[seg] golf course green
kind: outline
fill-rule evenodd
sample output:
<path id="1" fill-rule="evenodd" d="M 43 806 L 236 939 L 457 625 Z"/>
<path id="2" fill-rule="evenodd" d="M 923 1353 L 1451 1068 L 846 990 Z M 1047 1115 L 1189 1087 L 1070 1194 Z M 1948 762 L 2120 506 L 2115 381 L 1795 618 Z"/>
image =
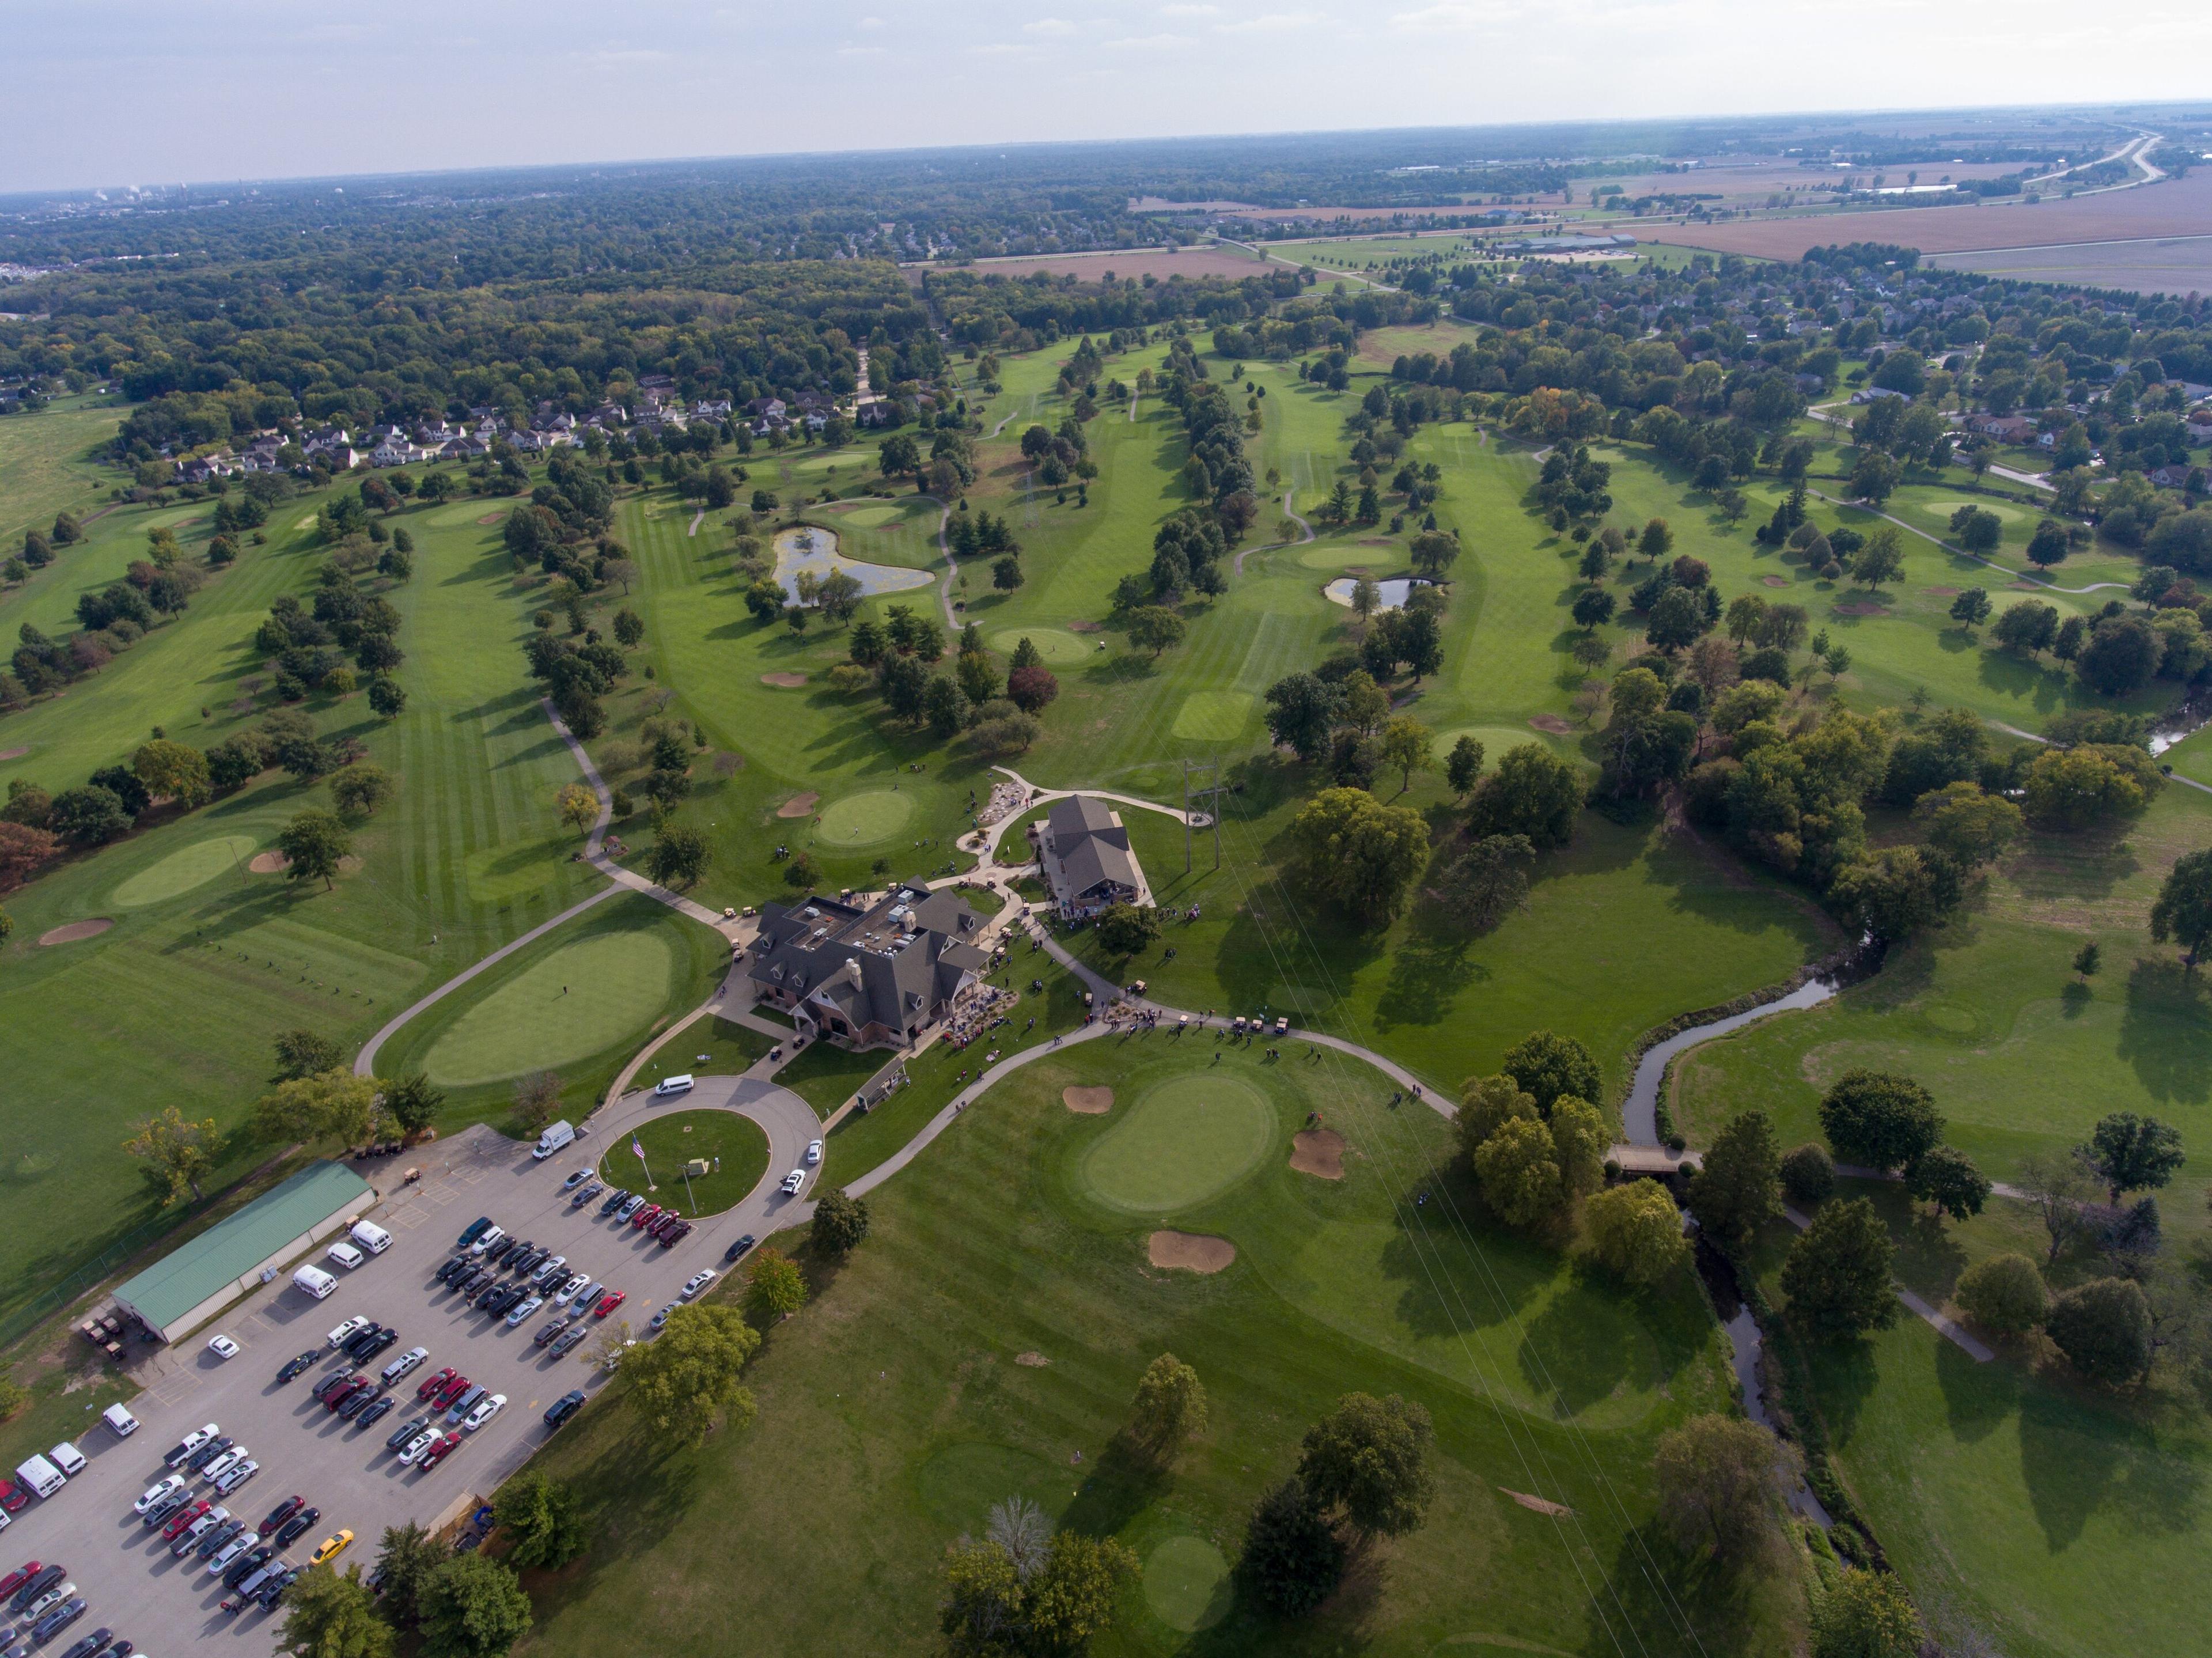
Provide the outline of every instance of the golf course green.
<path id="1" fill-rule="evenodd" d="M 440 1086 L 465 1087 L 552 1069 L 590 1055 L 650 1020 L 670 993 L 677 966 L 670 943 L 657 931 L 631 928 L 574 938 L 535 961 L 469 1008 L 428 1048 L 422 1069 Z"/>
<path id="2" fill-rule="evenodd" d="M 1091 1194 L 1114 1208 L 1139 1213 L 1169 1214 L 1188 1207 L 1232 1187 L 1263 1159 L 1274 1133 L 1274 1113 L 1265 1094 L 1249 1082 L 1217 1073 L 1180 1076 L 1156 1084 L 1085 1153 L 1079 1167 L 1083 1183 Z"/>

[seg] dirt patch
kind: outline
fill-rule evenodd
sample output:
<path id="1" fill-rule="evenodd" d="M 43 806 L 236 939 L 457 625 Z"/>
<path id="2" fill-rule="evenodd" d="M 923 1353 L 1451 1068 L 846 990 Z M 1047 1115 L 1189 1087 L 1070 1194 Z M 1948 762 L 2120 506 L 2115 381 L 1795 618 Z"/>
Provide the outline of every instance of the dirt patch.
<path id="1" fill-rule="evenodd" d="M 102 933 L 114 924 L 109 918 L 98 918 L 69 923 L 50 929 L 40 936 L 38 942 L 40 946 L 52 946 L 80 941 Z"/>
<path id="2" fill-rule="evenodd" d="M 1093 633 L 1104 631 L 1103 624 L 1094 621 L 1071 621 L 1066 625 L 1069 631 L 1079 633 Z"/>
<path id="3" fill-rule="evenodd" d="M 1070 1112 L 1084 1114 L 1103 1114 L 1110 1110 L 1114 1099 L 1112 1088 L 1104 1086 L 1070 1086 L 1063 1090 L 1063 1103 Z"/>
<path id="4" fill-rule="evenodd" d="M 0 750 L 0 762 L 10 762 L 25 756 L 31 751 L 27 746 L 18 746 Z"/>
<path id="5" fill-rule="evenodd" d="M 1855 616 L 1886 616 L 1890 613 L 1886 604 L 1877 601 L 1854 600 L 1837 604 L 1832 607 L 1835 614 Z"/>
<path id="6" fill-rule="evenodd" d="M 1551 713 L 1531 717 L 1527 723 L 1533 729 L 1554 735 L 1565 735 L 1571 733 L 1572 729 L 1571 723 L 1564 717 Z"/>
<path id="7" fill-rule="evenodd" d="M 1768 574 L 1760 578 L 1764 586 L 1775 588 L 1785 588 L 1793 585 L 1790 578 L 1776 574 Z"/>
<path id="8" fill-rule="evenodd" d="M 1224 1269 L 1236 1259 L 1235 1247 L 1225 1239 L 1168 1230 L 1152 1233 L 1148 1241 L 1148 1259 L 1155 1267 L 1186 1270 L 1202 1274 L 1212 1274 Z"/>
<path id="9" fill-rule="evenodd" d="M 289 869 L 290 859 L 282 851 L 270 850 L 257 854 L 247 865 L 249 872 L 257 874 L 278 873 Z"/>
<path id="10" fill-rule="evenodd" d="M 1501 1486 L 1497 1488 L 1521 1506 L 1532 1511 L 1556 1517 L 1571 1517 L 1574 1511 L 1567 1506 L 1527 1493 Z"/>
<path id="11" fill-rule="evenodd" d="M 803 673 L 782 671 L 760 675 L 761 683 L 776 688 L 791 689 L 803 686 L 808 683 L 808 676 Z"/>
<path id="12" fill-rule="evenodd" d="M 479 517 L 474 521 L 477 525 L 487 527 L 501 524 L 504 521 L 507 514 L 501 513 L 491 513 Z"/>
<path id="13" fill-rule="evenodd" d="M 1356 544 L 1372 546 L 1389 546 L 1395 544 L 1389 537 L 1359 537 Z"/>
<path id="14" fill-rule="evenodd" d="M 1014 1361 L 1018 1365 L 1031 1368 L 1045 1368 L 1051 1363 L 1046 1356 L 1034 1351 L 1028 1351 L 1017 1355 Z"/>
<path id="15" fill-rule="evenodd" d="M 790 819 L 804 817 L 811 814 L 821 798 L 818 793 L 809 793 L 796 795 L 779 807 L 776 814 L 779 818 Z"/>
<path id="16" fill-rule="evenodd" d="M 1921 590 L 1925 595 L 1942 598 L 1954 598 L 1961 592 L 1957 588 L 1947 586 L 1930 586 Z"/>
<path id="17" fill-rule="evenodd" d="M 1294 1136 L 1290 1165 L 1296 1171 L 1333 1181 L 1342 1179 L 1346 1143 L 1342 1136 L 1332 1129 L 1320 1128 L 1300 1131 Z"/>

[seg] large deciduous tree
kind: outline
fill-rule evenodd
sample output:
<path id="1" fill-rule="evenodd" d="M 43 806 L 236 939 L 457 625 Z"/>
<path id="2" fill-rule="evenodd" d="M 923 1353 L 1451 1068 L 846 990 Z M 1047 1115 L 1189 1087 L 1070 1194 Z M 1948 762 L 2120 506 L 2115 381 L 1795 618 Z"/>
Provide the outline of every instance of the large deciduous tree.
<path id="1" fill-rule="evenodd" d="M 1791 1318 L 1815 1337 L 1832 1339 L 1888 1327 L 1898 1316 L 1898 1303 L 1891 1281 L 1892 1242 L 1869 1200 L 1858 1199 L 1824 1205 L 1809 1228 L 1793 1242 L 1780 1277 Z"/>
<path id="2" fill-rule="evenodd" d="M 1690 1186 L 1689 1206 L 1704 1231 L 1725 1250 L 1739 1251 L 1752 1242 L 1761 1227 L 1781 1213 L 1780 1154 L 1771 1121 L 1763 1112 L 1753 1109 L 1737 1114 L 1722 1127 Z"/>
<path id="3" fill-rule="evenodd" d="M 1856 1068 L 1844 1073 L 1827 1091 L 1819 1107 L 1823 1131 L 1840 1159 L 1887 1171 L 1909 1164 L 1940 1142 L 1944 1121 L 1928 1090 L 1911 1078 Z"/>
<path id="4" fill-rule="evenodd" d="M 1297 1473 L 1304 1488 L 1323 1508 L 1340 1511 L 1346 1522 L 1363 1535 L 1401 1535 L 1418 1527 L 1434 1494 L 1435 1479 L 1427 1460 L 1434 1428 L 1425 1408 L 1395 1394 L 1381 1399 L 1358 1391 L 1343 1396 L 1334 1411 L 1306 1432 Z"/>
<path id="5" fill-rule="evenodd" d="M 513 1568 L 477 1551 L 453 1557 L 429 1574 L 418 1598 L 419 1622 L 423 1653 L 429 1658 L 501 1658 L 532 1627 L 531 1604 Z"/>
<path id="6" fill-rule="evenodd" d="M 1656 1284 L 1688 1262 L 1691 1254 L 1674 1200 L 1657 1181 L 1638 1179 L 1595 1194 L 1584 1206 L 1583 1221 L 1593 1255 L 1604 1267 L 1631 1284 Z"/>
<path id="7" fill-rule="evenodd" d="M 1203 1430 L 1207 1418 L 1206 1392 L 1194 1368 L 1164 1352 L 1150 1363 L 1139 1380 L 1133 1404 L 1129 1430 L 1132 1441 L 1153 1462 L 1166 1462 L 1188 1441 Z"/>
<path id="8" fill-rule="evenodd" d="M 217 1143 L 217 1127 L 213 1117 L 196 1121 L 185 1120 L 178 1108 L 172 1106 L 139 1123 L 124 1145 L 125 1151 L 141 1161 L 141 1173 L 165 1204 L 204 1197 L 201 1183 L 212 1166 L 212 1149 Z"/>
<path id="9" fill-rule="evenodd" d="M 659 1337 L 629 1353 L 622 1365 L 645 1417 L 668 1443 L 692 1448 L 702 1443 L 720 1419 L 741 1426 L 750 1420 L 755 1409 L 750 1392 L 739 1383 L 743 1370 L 760 1344 L 760 1337 L 735 1307 L 693 1303 L 672 1311 Z"/>
<path id="10" fill-rule="evenodd" d="M 1290 826 L 1290 835 L 1314 889 L 1351 916 L 1370 926 L 1381 926 L 1395 917 L 1429 856 L 1429 829 L 1419 812 L 1410 807 L 1384 805 L 1361 788 L 1340 787 L 1322 791 L 1302 808 Z"/>
<path id="11" fill-rule="evenodd" d="M 1661 1436 L 1654 1458 L 1662 1520 L 1683 1550 L 1704 1547 L 1722 1558 L 1741 1559 L 1772 1527 L 1778 1509 L 1802 1476 L 1802 1458 L 1795 1447 L 1755 1423 L 1717 1413 L 1695 1416 Z"/>
<path id="12" fill-rule="evenodd" d="M 2163 944 L 2170 939 L 2183 947 L 2185 966 L 2192 972 L 2212 944 L 2212 848 L 2185 853 L 2178 859 L 2163 883 L 2150 914 L 2150 930 L 2153 941 Z"/>

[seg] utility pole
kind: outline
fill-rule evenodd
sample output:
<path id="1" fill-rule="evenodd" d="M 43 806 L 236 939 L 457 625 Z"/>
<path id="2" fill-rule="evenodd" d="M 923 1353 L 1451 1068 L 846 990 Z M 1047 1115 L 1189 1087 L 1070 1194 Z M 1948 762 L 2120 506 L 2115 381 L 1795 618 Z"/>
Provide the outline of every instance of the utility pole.
<path id="1" fill-rule="evenodd" d="M 1182 763 L 1183 817 L 1186 832 L 1186 875 L 1192 873 L 1194 828 L 1192 819 L 1193 800 L 1204 800 L 1206 804 L 1206 825 L 1212 831 L 1214 856 L 1213 869 L 1219 870 L 1221 860 L 1219 834 L 1221 785 L 1218 762 L 1195 762 L 1185 758 Z M 1202 774 L 1207 780 L 1194 787 L 1193 778 Z"/>

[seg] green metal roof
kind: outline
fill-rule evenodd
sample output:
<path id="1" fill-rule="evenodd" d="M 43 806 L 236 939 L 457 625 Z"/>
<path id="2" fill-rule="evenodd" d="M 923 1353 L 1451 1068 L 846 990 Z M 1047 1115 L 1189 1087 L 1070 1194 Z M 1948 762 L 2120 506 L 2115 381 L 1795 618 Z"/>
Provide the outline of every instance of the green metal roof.
<path id="1" fill-rule="evenodd" d="M 117 1295 L 153 1327 L 164 1328 L 232 1283 L 253 1271 L 278 1250 L 349 1206 L 374 1197 L 373 1188 L 356 1172 L 337 1162 L 320 1161 L 308 1166 L 118 1286 Z"/>

